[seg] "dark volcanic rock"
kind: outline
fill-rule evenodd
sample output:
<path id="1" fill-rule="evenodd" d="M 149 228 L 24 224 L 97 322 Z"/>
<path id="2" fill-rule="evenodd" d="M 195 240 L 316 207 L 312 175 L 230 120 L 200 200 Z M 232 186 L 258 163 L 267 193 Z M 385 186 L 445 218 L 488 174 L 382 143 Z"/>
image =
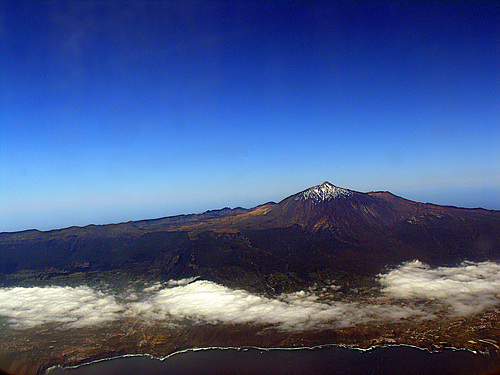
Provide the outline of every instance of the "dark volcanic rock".
<path id="1" fill-rule="evenodd" d="M 228 284 L 259 290 L 280 290 L 307 283 L 319 275 L 346 273 L 357 275 L 375 275 L 385 266 L 416 259 L 435 265 L 453 264 L 465 260 L 500 260 L 500 212 L 481 209 L 468 209 L 413 202 L 386 192 L 363 193 L 337 187 L 326 182 L 286 198 L 277 204 L 269 203 L 251 209 L 227 208 L 195 214 L 101 226 L 74 227 L 46 232 L 30 231 L 0 234 L 0 282 L 7 283 L 27 277 L 38 279 L 77 273 L 87 276 L 114 270 L 164 279 L 197 276 Z"/>

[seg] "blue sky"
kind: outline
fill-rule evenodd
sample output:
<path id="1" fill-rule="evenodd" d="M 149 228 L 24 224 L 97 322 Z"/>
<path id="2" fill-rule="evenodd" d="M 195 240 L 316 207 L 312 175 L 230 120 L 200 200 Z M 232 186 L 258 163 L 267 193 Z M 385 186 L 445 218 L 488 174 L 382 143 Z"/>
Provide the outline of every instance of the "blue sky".
<path id="1" fill-rule="evenodd" d="M 278 201 L 291 194 L 327 180 L 336 185 L 362 191 L 387 190 L 410 199 L 441 204 L 500 209 L 499 25 L 500 3 L 492 1 L 417 2 L 209 1 L 100 1 L 2 1 L 0 9 L 0 232 L 35 228 L 43 230 L 74 225 L 99 224 L 198 212 L 228 206 L 252 207 L 270 200 Z"/>

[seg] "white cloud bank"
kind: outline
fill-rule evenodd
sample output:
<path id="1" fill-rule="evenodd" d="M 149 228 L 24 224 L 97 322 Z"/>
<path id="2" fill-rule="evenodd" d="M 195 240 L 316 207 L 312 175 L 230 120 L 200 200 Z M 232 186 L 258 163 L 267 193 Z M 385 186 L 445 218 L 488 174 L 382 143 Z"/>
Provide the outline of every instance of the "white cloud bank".
<path id="1" fill-rule="evenodd" d="M 26 288 L 18 287 L 14 288 L 0 289 L 0 316 L 6 317 L 8 322 L 18 328 L 30 328 L 47 323 L 62 323 L 69 328 L 76 328 L 105 323 L 119 319 L 124 309 L 113 296 L 98 292 L 89 287 L 85 286 L 75 288 L 69 287 L 54 287 L 36 287 Z"/>
<path id="2" fill-rule="evenodd" d="M 233 290 L 209 281 L 200 280 L 189 284 L 172 288 L 164 288 L 160 290 L 149 300 L 130 304 L 127 313 L 132 316 L 141 316 L 149 321 L 187 318 L 202 322 L 245 323 L 270 324 L 278 326 L 283 329 L 291 329 L 300 330 L 318 328 L 327 325 L 338 327 L 345 327 L 368 322 L 388 320 L 397 320 L 413 316 L 424 316 L 425 312 L 407 307 L 339 302 L 318 302 L 319 296 L 309 292 L 301 292 L 282 295 L 277 298 L 269 298 L 252 294 L 243 290 Z"/>
<path id="3" fill-rule="evenodd" d="M 301 292 L 270 298 L 252 294 L 243 290 L 235 290 L 205 280 L 185 279 L 156 284 L 137 291 L 127 290 L 126 295 L 113 296 L 87 287 L 8 288 L 0 289 L 0 315 L 16 328 L 30 328 L 51 322 L 58 323 L 65 328 L 83 327 L 105 323 L 125 318 L 136 318 L 148 323 L 157 322 L 166 324 L 184 319 L 190 319 L 202 323 L 239 323 L 270 324 L 286 330 L 302 330 L 329 327 L 345 327 L 367 323 L 400 321 L 404 319 L 434 319 L 436 310 L 449 309 L 453 315 L 469 315 L 500 305 L 500 265 L 495 263 L 464 263 L 458 267 L 442 267 L 433 269 L 418 261 L 406 263 L 387 273 L 378 276 L 385 298 L 359 302 L 334 301 L 335 287 L 323 289 L 319 292 Z M 390 299 L 425 300 L 426 304 L 408 302 L 404 305 L 390 303 Z"/>
<path id="4" fill-rule="evenodd" d="M 434 301 L 449 309 L 451 314 L 457 316 L 465 316 L 484 311 L 500 304 L 500 264 L 489 262 L 476 263 L 470 262 L 463 262 L 459 267 L 439 267 L 434 269 L 419 261 L 415 260 L 404 264 L 386 274 L 379 275 L 379 280 L 383 287 L 382 291 L 391 297 L 405 299 L 421 299 Z"/>

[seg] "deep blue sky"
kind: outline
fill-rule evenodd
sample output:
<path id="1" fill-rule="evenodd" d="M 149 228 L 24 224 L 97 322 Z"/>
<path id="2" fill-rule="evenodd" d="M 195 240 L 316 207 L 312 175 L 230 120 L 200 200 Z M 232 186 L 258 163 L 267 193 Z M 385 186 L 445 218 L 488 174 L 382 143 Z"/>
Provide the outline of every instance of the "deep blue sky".
<path id="1" fill-rule="evenodd" d="M 224 2 L 152 1 L 6 1 L 0 1 L 0 231 L 59 228 L 74 225 L 98 224 L 197 212 L 228 206 L 251 207 L 270 200 L 278 201 L 291 194 L 327 180 L 336 185 L 361 191 L 387 190 L 410 199 L 443 204 L 500 209 L 500 80 L 500 1 L 389 2 L 235 1 Z"/>

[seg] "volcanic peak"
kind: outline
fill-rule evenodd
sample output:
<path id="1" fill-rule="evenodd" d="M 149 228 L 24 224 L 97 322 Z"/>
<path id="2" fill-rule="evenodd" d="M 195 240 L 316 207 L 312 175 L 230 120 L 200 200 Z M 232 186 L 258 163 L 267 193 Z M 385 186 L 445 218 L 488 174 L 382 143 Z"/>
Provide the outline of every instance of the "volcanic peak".
<path id="1" fill-rule="evenodd" d="M 337 198 L 344 198 L 353 196 L 355 193 L 354 191 L 336 186 L 326 181 L 320 185 L 315 186 L 304 191 L 300 193 L 296 196 L 295 200 L 306 200 L 311 199 L 315 203 L 326 201 Z"/>

